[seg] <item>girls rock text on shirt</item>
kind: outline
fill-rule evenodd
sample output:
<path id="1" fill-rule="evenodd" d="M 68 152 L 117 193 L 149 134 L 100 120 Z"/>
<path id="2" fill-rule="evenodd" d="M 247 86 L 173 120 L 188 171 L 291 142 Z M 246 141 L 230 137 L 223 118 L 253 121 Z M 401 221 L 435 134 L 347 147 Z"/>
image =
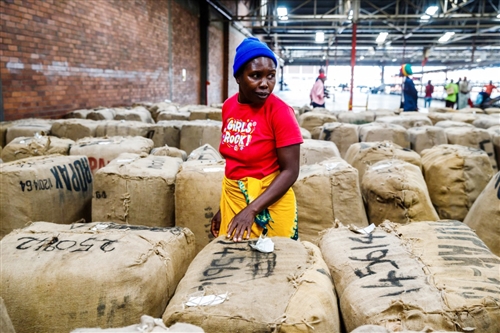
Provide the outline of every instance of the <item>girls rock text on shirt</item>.
<path id="1" fill-rule="evenodd" d="M 222 132 L 222 143 L 235 150 L 236 151 L 242 150 L 249 145 L 252 139 L 252 133 L 254 132 L 257 122 L 252 120 L 248 120 L 244 121 L 239 119 L 229 118 L 225 127 Z"/>

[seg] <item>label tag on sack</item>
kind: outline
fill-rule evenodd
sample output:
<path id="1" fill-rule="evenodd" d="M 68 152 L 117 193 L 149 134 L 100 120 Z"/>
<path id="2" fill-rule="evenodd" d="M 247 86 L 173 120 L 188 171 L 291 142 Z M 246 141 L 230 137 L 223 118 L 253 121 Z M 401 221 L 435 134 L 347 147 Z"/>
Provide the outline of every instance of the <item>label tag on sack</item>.
<path id="1" fill-rule="evenodd" d="M 228 298 L 228 294 L 227 292 L 224 294 L 214 295 L 198 296 L 190 297 L 188 301 L 184 304 L 187 306 L 191 307 L 198 306 L 202 306 L 217 305 L 222 303 Z"/>
<path id="2" fill-rule="evenodd" d="M 270 253 L 274 251 L 274 245 L 273 241 L 269 238 L 268 239 L 265 235 L 261 234 L 259 238 L 255 244 L 250 244 L 251 247 L 255 250 L 265 253 Z"/>
<path id="3" fill-rule="evenodd" d="M 351 225 L 349 225 L 349 230 L 359 234 L 370 234 L 374 231 L 375 227 L 375 226 L 372 222 L 370 225 L 364 228 L 359 228 L 355 226 Z"/>

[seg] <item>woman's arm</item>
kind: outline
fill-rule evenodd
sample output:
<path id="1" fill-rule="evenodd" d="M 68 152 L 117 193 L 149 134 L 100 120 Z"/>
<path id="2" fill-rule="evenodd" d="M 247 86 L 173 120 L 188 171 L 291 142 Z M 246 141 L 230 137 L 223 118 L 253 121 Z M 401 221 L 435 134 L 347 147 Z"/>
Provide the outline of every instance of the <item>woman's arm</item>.
<path id="1" fill-rule="evenodd" d="M 249 237 L 254 220 L 256 215 L 280 199 L 289 189 L 294 183 L 299 175 L 300 167 L 300 145 L 296 144 L 277 149 L 278 162 L 280 166 L 280 174 L 275 178 L 267 189 L 258 197 L 234 217 L 229 225 L 228 232 L 228 237 L 233 239 L 234 242 L 242 241 L 244 232 L 247 231 L 247 237 Z"/>

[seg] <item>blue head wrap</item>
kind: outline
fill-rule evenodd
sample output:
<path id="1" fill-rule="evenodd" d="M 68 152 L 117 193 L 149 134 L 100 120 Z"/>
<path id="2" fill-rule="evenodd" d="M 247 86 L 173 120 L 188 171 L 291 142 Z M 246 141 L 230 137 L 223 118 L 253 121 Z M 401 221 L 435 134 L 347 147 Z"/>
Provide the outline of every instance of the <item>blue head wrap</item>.
<path id="1" fill-rule="evenodd" d="M 258 57 L 267 57 L 271 59 L 277 67 L 277 60 L 274 54 L 270 48 L 264 43 L 260 42 L 257 38 L 253 37 L 248 37 L 236 48 L 236 52 L 234 60 L 233 69 L 233 76 L 247 63 L 252 60 Z"/>

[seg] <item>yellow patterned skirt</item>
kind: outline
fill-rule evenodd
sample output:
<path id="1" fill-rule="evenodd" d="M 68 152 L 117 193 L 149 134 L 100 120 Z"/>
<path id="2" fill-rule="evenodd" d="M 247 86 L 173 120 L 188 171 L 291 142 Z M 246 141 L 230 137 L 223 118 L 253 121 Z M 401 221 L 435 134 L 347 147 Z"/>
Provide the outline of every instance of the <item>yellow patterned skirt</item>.
<path id="1" fill-rule="evenodd" d="M 220 204 L 221 218 L 221 223 L 219 235 L 227 235 L 228 227 L 233 217 L 246 207 L 250 203 L 266 190 L 280 171 L 267 176 L 260 180 L 255 178 L 249 177 L 243 178 L 239 180 L 231 180 L 224 177 L 222 184 L 222 192 Z M 298 228 L 297 207 L 295 195 L 291 187 L 279 200 L 257 215 L 251 229 L 251 233 L 250 238 L 258 238 L 267 228 L 267 237 L 275 236 L 288 237 L 292 239 L 298 239 Z M 246 233 L 242 237 L 246 237 Z"/>

